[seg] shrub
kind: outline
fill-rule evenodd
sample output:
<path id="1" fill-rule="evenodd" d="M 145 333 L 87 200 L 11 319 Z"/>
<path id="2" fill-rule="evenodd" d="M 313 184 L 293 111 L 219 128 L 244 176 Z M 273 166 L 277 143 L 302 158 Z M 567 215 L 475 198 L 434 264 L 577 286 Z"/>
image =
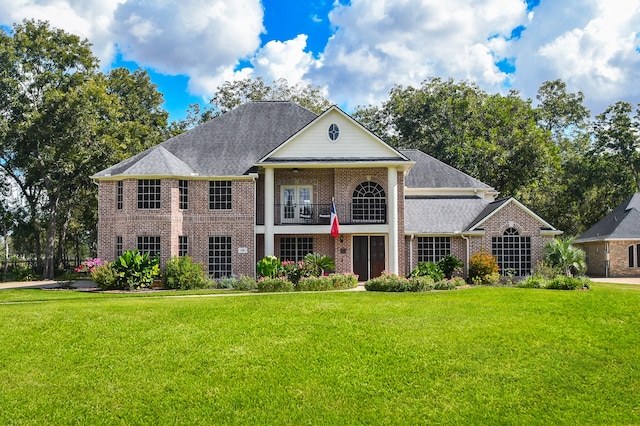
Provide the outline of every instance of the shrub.
<path id="1" fill-rule="evenodd" d="M 263 278 L 258 281 L 257 286 L 259 292 L 289 292 L 294 290 L 294 286 L 293 283 L 284 277 L 280 277 L 276 278 Z"/>
<path id="2" fill-rule="evenodd" d="M 303 261 L 294 262 L 292 261 L 282 261 L 281 268 L 279 276 L 288 279 L 294 286 L 298 283 L 300 279 L 304 277 L 315 276 L 314 274 L 313 267 Z"/>
<path id="3" fill-rule="evenodd" d="M 194 262 L 190 256 L 178 257 L 177 256 L 170 259 L 167 263 L 164 275 L 163 283 L 166 288 L 175 289 L 195 289 L 207 287 L 210 283 L 205 271 L 205 266 Z"/>
<path id="4" fill-rule="evenodd" d="M 462 277 L 454 277 L 450 280 L 453 281 L 456 287 L 463 286 L 467 284 L 464 278 Z"/>
<path id="5" fill-rule="evenodd" d="M 319 291 L 334 290 L 334 283 L 332 278 L 322 276 L 324 277 L 307 277 L 301 278 L 295 287 L 295 291 Z"/>
<path id="6" fill-rule="evenodd" d="M 416 268 L 411 272 L 410 277 L 425 276 L 431 277 L 436 282 L 441 280 L 446 276 L 437 264 L 433 262 L 420 262 Z"/>
<path id="7" fill-rule="evenodd" d="M 452 280 L 444 279 L 435 283 L 434 288 L 436 290 L 451 290 L 456 288 L 456 281 Z"/>
<path id="8" fill-rule="evenodd" d="M 543 276 L 536 274 L 529 276 L 517 283 L 517 287 L 522 288 L 534 288 L 536 289 L 545 288 L 547 280 Z"/>
<path id="9" fill-rule="evenodd" d="M 96 267 L 92 269 L 91 274 L 92 279 L 100 289 L 105 290 L 112 290 L 121 288 L 119 285 L 119 277 L 118 273 L 114 267 L 112 263 L 106 263 Z"/>
<path id="10" fill-rule="evenodd" d="M 345 289 L 353 288 L 357 287 L 358 283 L 358 276 L 352 273 L 347 273 L 343 274 L 332 274 L 328 276 L 333 280 L 333 284 L 334 288 L 338 290 Z"/>
<path id="11" fill-rule="evenodd" d="M 469 277 L 474 284 L 495 284 L 499 282 L 499 268 L 496 258 L 484 249 L 472 254 L 469 260 Z"/>
<path id="12" fill-rule="evenodd" d="M 546 287 L 547 289 L 568 290 L 572 290 L 581 289 L 585 287 L 590 289 L 590 283 L 587 277 L 572 277 L 560 275 L 552 279 L 547 282 Z"/>
<path id="13" fill-rule="evenodd" d="M 88 258 L 79 265 L 78 267 L 74 268 L 74 271 L 79 274 L 89 275 L 95 268 L 104 264 L 109 263 L 106 261 L 99 258 Z"/>
<path id="14" fill-rule="evenodd" d="M 407 291 L 415 292 L 428 291 L 432 290 L 435 285 L 434 279 L 429 276 L 417 276 L 409 278 L 409 283 Z"/>
<path id="15" fill-rule="evenodd" d="M 437 264 L 440 269 L 444 274 L 445 278 L 450 279 L 455 275 L 462 273 L 463 263 L 459 259 L 454 256 L 449 254 L 450 255 L 446 255 L 437 262 Z"/>
<path id="16" fill-rule="evenodd" d="M 257 270 L 258 276 L 262 277 L 275 278 L 277 277 L 281 267 L 281 263 L 279 259 L 274 256 L 266 256 L 258 262 L 256 266 Z"/>
<path id="17" fill-rule="evenodd" d="M 397 275 L 384 272 L 381 276 L 371 279 L 365 283 L 365 289 L 368 291 L 395 292 L 405 292 L 410 288 L 409 279 L 397 276 Z"/>
<path id="18" fill-rule="evenodd" d="M 257 283 L 254 278 L 246 275 L 240 275 L 233 283 L 232 288 L 236 290 L 243 291 L 249 291 L 254 290 L 258 288 Z"/>
<path id="19" fill-rule="evenodd" d="M 544 252 L 544 261 L 550 266 L 558 268 L 563 271 L 566 276 L 573 276 L 575 272 L 578 274 L 583 273 L 586 269 L 586 254 L 582 249 L 572 246 L 573 238 L 563 239 L 555 238 L 545 245 Z"/>
<path id="20" fill-rule="evenodd" d="M 150 287 L 157 276 L 159 276 L 159 261 L 158 256 L 150 257 L 147 252 L 142 254 L 137 250 L 127 250 L 115 261 L 113 265 L 118 274 L 118 286 L 122 289 L 136 289 Z"/>
<path id="21" fill-rule="evenodd" d="M 330 256 L 317 254 L 318 253 L 310 253 L 305 256 L 304 261 L 309 267 L 311 273 L 316 276 L 322 276 L 326 271 L 335 271 L 335 264 L 334 260 Z"/>
<path id="22" fill-rule="evenodd" d="M 33 281 L 36 279 L 36 275 L 33 269 L 29 266 L 23 266 L 17 265 L 13 267 L 12 271 L 14 275 L 14 279 L 17 281 Z"/>

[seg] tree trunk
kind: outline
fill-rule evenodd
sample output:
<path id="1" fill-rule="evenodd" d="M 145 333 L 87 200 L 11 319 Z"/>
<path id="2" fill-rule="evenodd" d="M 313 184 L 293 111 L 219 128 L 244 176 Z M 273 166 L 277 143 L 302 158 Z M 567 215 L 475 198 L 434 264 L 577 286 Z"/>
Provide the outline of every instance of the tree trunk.
<path id="1" fill-rule="evenodd" d="M 9 263 L 9 247 L 8 236 L 7 231 L 8 233 L 6 222 L 3 222 L 3 231 L 5 247 L 4 246 L 5 261 L 3 267 L 3 281 L 7 280 L 8 267 Z"/>
<path id="2" fill-rule="evenodd" d="M 55 274 L 55 252 L 56 230 L 58 211 L 58 199 L 50 195 L 50 215 L 47 227 L 44 257 L 45 257 L 45 262 L 43 275 L 45 279 L 53 279 Z"/>

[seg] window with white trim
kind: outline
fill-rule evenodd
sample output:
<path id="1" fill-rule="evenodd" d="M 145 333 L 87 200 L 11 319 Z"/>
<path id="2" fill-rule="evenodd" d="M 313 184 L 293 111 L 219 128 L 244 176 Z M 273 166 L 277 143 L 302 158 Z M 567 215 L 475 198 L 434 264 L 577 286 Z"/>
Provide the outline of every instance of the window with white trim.
<path id="1" fill-rule="evenodd" d="M 292 261 L 296 262 L 304 259 L 306 255 L 313 252 L 313 237 L 280 237 L 280 261 Z"/>
<path id="2" fill-rule="evenodd" d="M 160 236 L 137 236 L 137 248 L 139 252 L 143 254 L 148 253 L 150 257 L 152 257 L 160 254 L 160 247 L 161 249 L 160 240 Z"/>
<path id="3" fill-rule="evenodd" d="M 209 200 L 209 208 L 215 210 L 230 210 L 232 207 L 232 181 L 210 181 Z"/>
<path id="4" fill-rule="evenodd" d="M 231 236 L 213 236 L 209 238 L 208 267 L 209 276 L 216 279 L 232 276 L 232 253 Z"/>
<path id="5" fill-rule="evenodd" d="M 437 262 L 445 256 L 451 254 L 451 237 L 418 237 L 418 262 Z"/>
<path id="6" fill-rule="evenodd" d="M 531 274 L 531 237 L 521 236 L 516 229 L 511 227 L 506 230 L 502 236 L 496 237 L 492 237 L 492 254 L 496 257 L 501 273 L 505 274 L 510 271 L 516 276 L 525 276 Z"/>
<path id="7" fill-rule="evenodd" d="M 386 198 L 384 189 L 379 183 L 368 181 L 359 184 L 355 189 L 352 196 L 352 221 L 357 222 L 382 223 L 386 222 Z"/>
<path id="8" fill-rule="evenodd" d="M 138 209 L 161 209 L 161 179 L 138 179 Z"/>

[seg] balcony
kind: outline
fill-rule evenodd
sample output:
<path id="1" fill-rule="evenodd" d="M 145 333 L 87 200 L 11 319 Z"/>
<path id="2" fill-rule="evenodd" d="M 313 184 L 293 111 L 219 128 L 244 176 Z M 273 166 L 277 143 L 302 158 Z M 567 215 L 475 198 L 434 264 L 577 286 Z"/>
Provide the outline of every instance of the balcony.
<path id="1" fill-rule="evenodd" d="M 278 204 L 274 206 L 274 219 L 275 225 L 320 225 L 324 224 L 329 225 L 331 214 L 331 204 L 314 204 L 306 203 L 301 205 L 295 204 Z M 340 224 L 387 224 L 387 219 L 386 204 L 375 200 L 372 202 L 367 199 L 362 202 L 345 204 L 335 204 L 338 218 Z M 257 210 L 257 225 L 264 225 L 264 212 L 260 205 Z"/>

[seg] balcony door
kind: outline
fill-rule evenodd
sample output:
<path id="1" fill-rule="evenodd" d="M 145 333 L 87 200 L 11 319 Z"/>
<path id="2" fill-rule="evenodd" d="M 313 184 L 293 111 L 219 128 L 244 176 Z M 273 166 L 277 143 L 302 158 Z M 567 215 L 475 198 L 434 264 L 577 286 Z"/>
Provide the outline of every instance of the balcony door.
<path id="1" fill-rule="evenodd" d="M 281 223 L 303 223 L 306 221 L 311 220 L 312 214 L 312 186 L 308 185 L 293 185 L 289 186 L 283 186 L 281 196 L 282 203 L 281 210 Z"/>
<path id="2" fill-rule="evenodd" d="M 380 276 L 385 269 L 385 236 L 353 236 L 353 272 L 359 276 L 359 281 L 365 281 L 371 278 Z"/>

